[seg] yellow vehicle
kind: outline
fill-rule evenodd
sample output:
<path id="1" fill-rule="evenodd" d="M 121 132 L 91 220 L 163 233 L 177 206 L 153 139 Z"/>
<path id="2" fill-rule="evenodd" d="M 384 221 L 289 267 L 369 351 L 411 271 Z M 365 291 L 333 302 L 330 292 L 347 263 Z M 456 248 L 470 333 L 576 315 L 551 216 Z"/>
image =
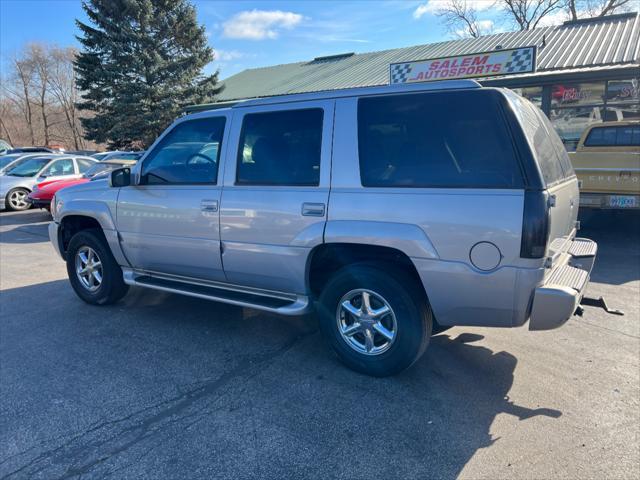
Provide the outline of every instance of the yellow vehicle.
<path id="1" fill-rule="evenodd" d="M 640 209 L 640 121 L 622 121 L 620 122 L 606 122 L 592 125 L 584 131 L 575 151 L 568 153 L 580 183 L 580 207 L 585 208 L 618 209 Z"/>

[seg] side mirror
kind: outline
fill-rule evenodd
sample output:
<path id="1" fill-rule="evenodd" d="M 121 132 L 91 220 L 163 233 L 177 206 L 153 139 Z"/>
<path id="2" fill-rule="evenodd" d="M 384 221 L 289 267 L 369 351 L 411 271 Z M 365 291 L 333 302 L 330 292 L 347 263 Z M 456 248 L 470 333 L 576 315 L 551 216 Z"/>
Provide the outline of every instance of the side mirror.
<path id="1" fill-rule="evenodd" d="M 125 187 L 131 185 L 131 170 L 129 167 L 125 167 L 114 170 L 110 173 L 109 179 L 109 183 L 110 187 Z"/>

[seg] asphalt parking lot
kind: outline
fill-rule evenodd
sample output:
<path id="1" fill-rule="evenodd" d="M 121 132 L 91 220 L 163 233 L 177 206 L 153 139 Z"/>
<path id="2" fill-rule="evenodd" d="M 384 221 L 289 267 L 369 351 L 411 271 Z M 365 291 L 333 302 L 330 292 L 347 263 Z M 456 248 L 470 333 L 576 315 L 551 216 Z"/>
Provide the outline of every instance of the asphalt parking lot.
<path id="1" fill-rule="evenodd" d="M 122 303 L 109 307 L 93 307 L 80 302 L 67 283 L 65 265 L 55 255 L 46 235 L 47 216 L 37 211 L 0 214 L 0 478 L 402 478 L 640 478 L 640 216 L 628 214 L 601 214 L 584 217 L 582 235 L 599 241 L 600 251 L 588 295 L 604 295 L 611 305 L 627 312 L 622 318 L 592 307 L 557 331 L 532 333 L 525 329 L 455 328 L 433 338 L 427 353 L 412 369 L 394 378 L 378 379 L 361 376 L 342 367 L 321 340 L 313 317 L 286 318 L 179 296 L 133 289 Z"/>

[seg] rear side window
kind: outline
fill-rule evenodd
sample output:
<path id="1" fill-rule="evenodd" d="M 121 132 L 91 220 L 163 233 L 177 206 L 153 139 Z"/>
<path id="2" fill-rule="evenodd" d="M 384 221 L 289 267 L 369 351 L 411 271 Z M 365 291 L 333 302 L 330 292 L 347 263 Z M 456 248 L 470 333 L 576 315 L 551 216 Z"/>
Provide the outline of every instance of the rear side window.
<path id="1" fill-rule="evenodd" d="M 486 92 L 466 91 L 397 95 L 380 97 L 360 98 L 358 105 L 358 137 L 361 181 L 363 186 L 376 187 L 455 187 L 514 188 L 521 187 L 523 183 L 521 170 L 515 154 L 512 141 L 495 98 Z"/>
<path id="2" fill-rule="evenodd" d="M 544 113 L 528 101 L 510 91 L 505 90 L 514 112 L 518 118 L 535 156 L 543 178 L 547 186 L 560 182 L 567 178 L 571 177 L 575 174 L 569 158 L 561 139 Z"/>
<path id="3" fill-rule="evenodd" d="M 314 186 L 319 185 L 320 174 L 323 109 L 304 109 L 250 114 L 244 116 L 237 160 L 237 184 L 254 185 L 304 186 Z"/>
<path id="4" fill-rule="evenodd" d="M 591 130 L 584 144 L 588 146 L 640 146 L 640 126 L 616 126 L 614 127 L 598 127 Z"/>

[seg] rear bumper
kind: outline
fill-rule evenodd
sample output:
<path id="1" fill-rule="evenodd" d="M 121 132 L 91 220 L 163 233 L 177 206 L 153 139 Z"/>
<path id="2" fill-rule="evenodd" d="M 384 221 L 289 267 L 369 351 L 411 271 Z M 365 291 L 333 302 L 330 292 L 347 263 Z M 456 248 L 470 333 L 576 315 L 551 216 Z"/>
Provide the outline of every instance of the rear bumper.
<path id="1" fill-rule="evenodd" d="M 529 330 L 548 330 L 560 327 L 574 314 L 583 296 L 589 281 L 589 276 L 594 264 L 597 251 L 597 244 L 591 240 L 576 237 L 554 267 L 546 275 L 542 285 L 536 288 L 533 299 L 529 324 Z"/>
<path id="2" fill-rule="evenodd" d="M 633 209 L 640 209 L 640 195 L 631 193 L 627 194 L 599 193 L 584 193 L 580 192 L 580 208 L 615 209 L 626 210 Z"/>

